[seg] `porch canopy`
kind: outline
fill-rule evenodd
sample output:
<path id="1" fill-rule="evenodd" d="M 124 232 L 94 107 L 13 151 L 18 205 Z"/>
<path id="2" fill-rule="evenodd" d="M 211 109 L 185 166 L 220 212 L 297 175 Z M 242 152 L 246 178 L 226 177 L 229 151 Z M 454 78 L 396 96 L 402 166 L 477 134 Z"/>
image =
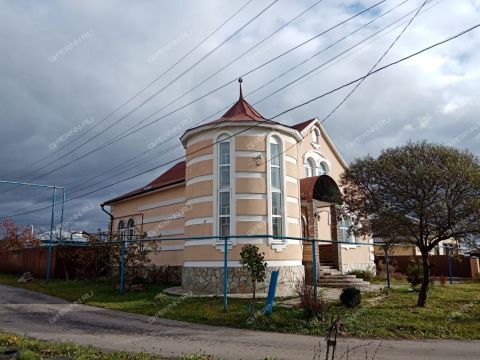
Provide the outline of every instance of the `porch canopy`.
<path id="1" fill-rule="evenodd" d="M 337 184 L 329 175 L 325 175 L 311 177 L 300 179 L 301 200 L 308 201 L 315 200 L 328 203 L 335 204 L 342 204 L 342 198 L 340 190 Z"/>

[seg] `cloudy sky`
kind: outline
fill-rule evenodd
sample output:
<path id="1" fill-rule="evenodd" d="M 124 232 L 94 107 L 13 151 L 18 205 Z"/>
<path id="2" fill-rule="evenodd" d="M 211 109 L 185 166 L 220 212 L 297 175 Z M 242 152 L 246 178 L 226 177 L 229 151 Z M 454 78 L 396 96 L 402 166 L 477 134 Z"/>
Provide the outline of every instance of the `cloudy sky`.
<path id="1" fill-rule="evenodd" d="M 190 105 L 178 109 L 378 2 L 379 0 L 344 1 L 332 0 L 260 0 L 229 2 L 219 0 L 162 2 L 158 1 L 1 1 L 0 6 L 0 118 L 0 179 L 66 186 L 68 198 L 85 194 L 182 156 L 183 150 L 178 138 L 185 129 L 215 114 L 238 98 L 238 83 L 232 83 Z M 480 33 L 480 29 L 368 78 L 338 111 L 323 124 L 347 161 L 413 140 L 424 140 L 452 145 L 480 154 Z M 267 118 L 367 73 L 420 6 L 424 0 L 388 0 L 242 78 L 247 99 Z M 437 42 L 480 22 L 480 0 L 431 0 L 380 64 L 386 64 Z M 143 185 L 159 175 L 165 168 L 161 168 L 68 202 L 65 217 L 73 230 L 105 228 L 107 217 L 98 207 L 101 202 Z M 19 214 L 49 205 L 50 191 L 0 184 L 0 217 Z M 323 119 L 352 88 L 349 87 L 275 119 L 290 125 L 315 117 Z M 21 224 L 33 224 L 38 229 L 49 225 L 49 208 L 14 217 Z M 153 124 L 107 146 L 112 139 L 157 119 Z M 222 27 L 180 62 L 176 63 L 223 23 Z M 118 111 L 112 113 L 147 86 L 151 85 Z M 311 57 L 312 58 L 284 75 L 278 76 Z M 224 22 L 243 7 L 230 21 Z M 303 12 L 302 16 L 284 26 Z"/>

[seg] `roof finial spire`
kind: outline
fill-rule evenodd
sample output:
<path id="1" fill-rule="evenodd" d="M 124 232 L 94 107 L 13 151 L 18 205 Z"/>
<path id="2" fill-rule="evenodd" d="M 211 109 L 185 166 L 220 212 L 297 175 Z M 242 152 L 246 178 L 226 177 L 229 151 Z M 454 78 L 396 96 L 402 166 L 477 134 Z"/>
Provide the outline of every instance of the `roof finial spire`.
<path id="1" fill-rule="evenodd" d="M 240 90 L 240 94 L 239 99 L 242 100 L 243 100 L 242 85 L 243 80 L 241 77 L 238 79 Z"/>

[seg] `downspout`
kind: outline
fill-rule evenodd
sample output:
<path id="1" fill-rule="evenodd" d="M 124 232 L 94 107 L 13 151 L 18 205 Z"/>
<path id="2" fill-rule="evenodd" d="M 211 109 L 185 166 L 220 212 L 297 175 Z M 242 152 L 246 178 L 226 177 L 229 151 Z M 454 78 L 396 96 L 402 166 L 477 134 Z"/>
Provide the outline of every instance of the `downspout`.
<path id="1" fill-rule="evenodd" d="M 112 237 L 113 225 L 113 220 L 114 218 L 112 214 L 105 210 L 104 206 L 106 205 L 103 203 L 99 206 L 101 206 L 102 211 L 106 213 L 110 218 L 109 233 L 109 239 L 113 238 Z"/>

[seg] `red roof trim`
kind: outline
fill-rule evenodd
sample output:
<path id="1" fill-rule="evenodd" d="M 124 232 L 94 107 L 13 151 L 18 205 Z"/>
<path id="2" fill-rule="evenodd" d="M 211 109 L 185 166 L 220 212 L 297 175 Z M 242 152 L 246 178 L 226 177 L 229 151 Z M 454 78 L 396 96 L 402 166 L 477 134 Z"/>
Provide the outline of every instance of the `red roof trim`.
<path id="1" fill-rule="evenodd" d="M 145 186 L 141 188 L 137 189 L 105 202 L 104 205 L 107 205 L 128 199 L 135 196 L 142 195 L 146 193 L 159 190 L 166 187 L 181 183 L 185 181 L 185 167 L 186 169 L 185 160 L 176 164 L 166 171 L 161 175 L 151 182 Z"/>

